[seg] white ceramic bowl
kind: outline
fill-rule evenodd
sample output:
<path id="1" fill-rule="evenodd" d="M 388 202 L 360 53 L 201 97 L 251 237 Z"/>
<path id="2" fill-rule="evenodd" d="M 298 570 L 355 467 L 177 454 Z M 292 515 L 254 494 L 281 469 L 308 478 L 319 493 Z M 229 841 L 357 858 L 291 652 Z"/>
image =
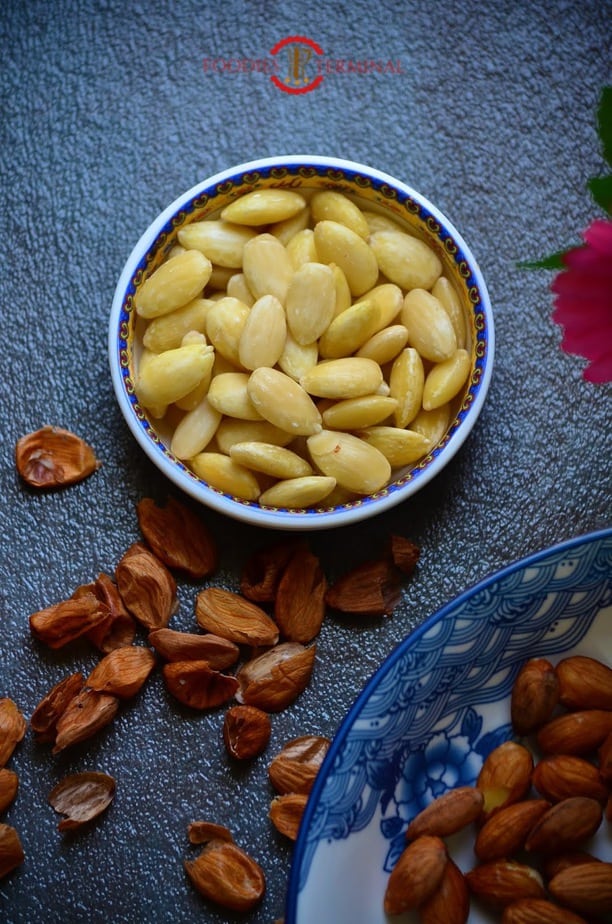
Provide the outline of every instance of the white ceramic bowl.
<path id="1" fill-rule="evenodd" d="M 137 442 L 158 468 L 180 489 L 204 504 L 231 517 L 264 527 L 304 530 L 334 527 L 349 524 L 386 510 L 410 497 L 439 473 L 465 442 L 481 411 L 490 382 L 494 352 L 494 326 L 488 294 L 477 263 L 458 231 L 434 205 L 402 182 L 370 167 L 334 158 L 305 155 L 294 155 L 258 160 L 228 169 L 193 187 L 168 206 L 143 234 L 129 257 L 117 285 L 111 311 L 109 331 L 109 355 L 113 383 L 119 406 Z M 286 509 L 267 507 L 229 495 L 208 485 L 172 454 L 164 424 L 151 418 L 138 402 L 134 387 L 139 351 L 136 313 L 132 304 L 138 287 L 160 264 L 177 241 L 177 230 L 189 222 L 216 216 L 225 205 L 249 191 L 277 186 L 307 191 L 334 189 L 349 195 L 363 208 L 385 213 L 430 244 L 443 262 L 444 270 L 461 299 L 471 339 L 472 369 L 466 386 L 456 402 L 455 413 L 445 434 L 426 456 L 413 465 L 394 472 L 394 481 L 377 493 L 331 507 L 322 504 L 313 509 Z"/>
<path id="2" fill-rule="evenodd" d="M 332 921 L 336 924 L 386 924 L 383 902 L 387 879 L 404 845 L 407 823 L 435 797 L 456 786 L 474 784 L 485 756 L 497 745 L 512 737 L 510 706 L 511 687 L 521 665 L 531 656 L 547 657 L 553 664 L 571 654 L 583 654 L 611 664 L 610 623 L 612 616 L 612 528 L 555 546 L 518 562 L 482 581 L 441 609 L 399 645 L 364 688 L 334 738 L 309 798 L 294 852 L 285 919 L 288 924 L 310 924 L 314 921 Z M 448 839 L 449 853 L 464 871 L 475 865 L 472 831 Z M 593 842 L 585 846 L 602 859 L 612 860 L 612 840 L 604 822 Z M 472 902 L 469 924 L 493 924 L 498 918 Z M 396 919 L 405 923 L 418 919 L 407 914 Z"/>

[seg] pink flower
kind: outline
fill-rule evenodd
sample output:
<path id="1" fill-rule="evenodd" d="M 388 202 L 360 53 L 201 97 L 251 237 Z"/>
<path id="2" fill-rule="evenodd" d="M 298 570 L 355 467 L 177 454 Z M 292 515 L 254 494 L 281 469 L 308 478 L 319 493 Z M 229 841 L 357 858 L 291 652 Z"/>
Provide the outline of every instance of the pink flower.
<path id="1" fill-rule="evenodd" d="M 551 285 L 551 289 L 555 295 L 552 319 L 564 329 L 561 347 L 565 352 L 582 356 L 590 361 L 583 373 L 584 380 L 599 383 L 612 381 L 612 220 L 596 219 L 583 234 L 585 244 L 567 251 L 562 258 L 565 268 L 556 276 Z"/>

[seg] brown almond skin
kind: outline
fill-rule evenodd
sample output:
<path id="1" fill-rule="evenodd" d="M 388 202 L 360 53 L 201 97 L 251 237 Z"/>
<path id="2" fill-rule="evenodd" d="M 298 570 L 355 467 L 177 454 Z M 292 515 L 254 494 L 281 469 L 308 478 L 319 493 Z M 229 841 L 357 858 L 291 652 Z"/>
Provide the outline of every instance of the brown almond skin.
<path id="1" fill-rule="evenodd" d="M 13 801 L 17 794 L 19 783 L 18 775 L 15 771 L 5 768 L 0 768 L 0 814 L 4 812 Z"/>
<path id="2" fill-rule="evenodd" d="M 415 543 L 403 536 L 394 534 L 390 536 L 389 545 L 389 555 L 394 564 L 404 575 L 409 577 L 414 573 L 420 557 L 420 549 Z"/>
<path id="3" fill-rule="evenodd" d="M 250 760 L 260 755 L 266 748 L 269 742 L 271 734 L 271 723 L 268 714 L 256 707 L 244 705 L 236 705 L 227 710 L 224 718 L 223 731 L 223 738 L 226 750 L 230 756 L 238 760 Z"/>
<path id="4" fill-rule="evenodd" d="M 612 863 L 606 862 L 601 862 L 571 867 L 559 872 L 549 883 L 548 887 L 551 894 L 559 903 L 568 907 L 579 914 L 596 916 L 610 913 L 612 906 Z"/>
<path id="5" fill-rule="evenodd" d="M 155 655 L 149 649 L 142 646 L 124 646 L 111 652 L 104 657 L 92 671 L 86 681 L 86 685 L 92 689 L 111 694 L 122 699 L 129 699 L 137 694 L 156 665 Z"/>
<path id="6" fill-rule="evenodd" d="M 298 643 L 287 642 L 279 645 L 243 664 L 237 675 L 239 689 L 236 695 L 237 700 L 243 704 L 255 706 L 267 712 L 280 712 L 292 703 L 304 690 L 310 681 L 314 667 L 316 652 L 316 644 L 306 648 Z"/>
<path id="7" fill-rule="evenodd" d="M 234 643 L 211 633 L 198 634 L 174 630 L 166 627 L 154 630 L 148 634 L 148 642 L 158 653 L 164 659 L 170 661 L 206 660 L 210 667 L 216 670 L 225 670 L 235 664 L 238 660 L 240 653 L 239 647 Z"/>
<path id="8" fill-rule="evenodd" d="M 108 607 L 103 603 L 92 593 L 87 593 L 80 596 L 71 598 L 57 603 L 31 614 L 29 618 L 30 629 L 32 636 L 55 651 L 87 633 L 108 619 L 109 613 Z"/>
<path id="9" fill-rule="evenodd" d="M 164 506 L 158 506 L 152 498 L 144 497 L 137 503 L 137 517 L 143 537 L 154 553 L 167 567 L 178 570 L 193 580 L 199 580 L 213 573 L 218 565 L 218 549 L 212 534 L 201 518 L 188 507 L 173 497 L 169 497 Z"/>
<path id="10" fill-rule="evenodd" d="M 194 861 L 186 861 L 184 865 L 187 874 L 195 888 L 207 899 L 227 909 L 242 912 L 253 910 L 261 901 L 265 893 L 266 886 L 264 873 L 260 866 L 237 845 L 223 840 L 213 840 L 206 845 L 200 855 Z"/>
<path id="11" fill-rule="evenodd" d="M 47 799 L 56 812 L 67 816 L 60 821 L 58 827 L 60 831 L 74 830 L 93 820 L 105 811 L 113 800 L 116 787 L 115 780 L 107 774 L 95 771 L 87 771 L 66 776 L 53 788 Z"/>
<path id="12" fill-rule="evenodd" d="M 55 741 L 57 722 L 73 698 L 82 690 L 84 683 L 84 677 L 82 673 L 76 672 L 60 680 L 43 698 L 36 707 L 30 718 L 30 726 L 40 742 L 48 743 Z"/>
<path id="13" fill-rule="evenodd" d="M 4 767 L 13 754 L 16 746 L 24 737 L 26 730 L 26 720 L 14 701 L 8 697 L 0 698 L 0 767 Z"/>
<path id="14" fill-rule="evenodd" d="M 238 594 L 218 587 L 208 587 L 197 595 L 195 609 L 196 619 L 200 627 L 206 631 L 231 641 L 235 644 L 256 647 L 266 647 L 275 645 L 279 638 L 279 628 L 262 608 Z"/>
<path id="15" fill-rule="evenodd" d="M 484 801 L 481 791 L 471 785 L 450 790 L 437 798 L 419 813 L 410 823 L 406 831 L 406 840 L 413 840 L 420 836 L 427 834 L 443 838 L 454 834 L 476 820 L 482 812 Z"/>
<path id="16" fill-rule="evenodd" d="M 189 824 L 187 829 L 188 839 L 191 844 L 200 845 L 213 841 L 221 840 L 233 843 L 234 839 L 230 831 L 227 827 L 212 822 L 204 821 L 194 821 Z"/>
<path id="17" fill-rule="evenodd" d="M 527 661 L 521 668 L 514 682 L 511 695 L 511 718 L 514 729 L 518 735 L 528 735 L 549 720 L 558 701 L 559 693 L 559 683 L 554 667 L 551 662 L 543 658 L 534 658 Z"/>
<path id="18" fill-rule="evenodd" d="M 479 865 L 464 875 L 471 894 L 480 899 L 492 909 L 501 910 L 508 904 L 522 898 L 545 898 L 545 891 L 540 874 L 530 866 L 511 860 L 502 859 Z"/>
<path id="19" fill-rule="evenodd" d="M 326 590 L 325 603 L 331 608 L 342 613 L 365 616 L 382 616 L 391 614 L 401 599 L 401 573 L 391 559 L 385 558 L 364 563 L 339 578 Z"/>
<path id="20" fill-rule="evenodd" d="M 49 425 L 21 437 L 16 444 L 15 455 L 16 466 L 20 476 L 30 486 L 39 489 L 48 489 L 61 488 L 81 481 L 97 470 L 101 464 L 92 448 L 85 441 L 66 429 Z"/>
<path id="21" fill-rule="evenodd" d="M 445 867 L 442 879 L 433 895 L 419 907 L 420 924 L 464 924 L 468 921 L 470 906 L 470 894 L 464 877 L 458 866 L 449 857 Z"/>
<path id="22" fill-rule="evenodd" d="M 129 612 L 148 631 L 166 626 L 177 609 L 176 582 L 170 571 L 144 544 L 136 542 L 132 544 L 123 555 L 115 570 L 115 576 L 122 599 Z"/>
<path id="23" fill-rule="evenodd" d="M 578 848 L 597 831 L 601 823 L 603 815 L 602 805 L 595 800 L 587 797 L 578 796 L 568 798 L 552 806 L 536 823 L 525 841 L 526 851 L 546 854 L 557 853 Z"/>
<path id="24" fill-rule="evenodd" d="M 529 791 L 534 762 L 532 754 L 524 745 L 508 740 L 495 748 L 486 758 L 480 771 L 476 785 L 485 798 L 481 817 L 483 821 L 507 805 L 520 801 Z"/>
<path id="25" fill-rule="evenodd" d="M 1 880 L 24 862 L 25 857 L 20 838 L 16 830 L 12 826 L 0 823 L 0 880 Z"/>
<path id="26" fill-rule="evenodd" d="M 305 644 L 313 640 L 319 633 L 325 613 L 325 595 L 327 588 L 327 582 L 318 557 L 306 548 L 299 548 L 288 561 L 278 585 L 274 607 L 274 618 L 283 637 L 287 640 Z"/>
<path id="27" fill-rule="evenodd" d="M 612 711 L 598 710 L 594 709 L 571 712 L 557 716 L 541 727 L 537 734 L 537 742 L 540 749 L 544 754 L 556 754 L 587 755 L 597 750 L 612 731 Z"/>
<path id="28" fill-rule="evenodd" d="M 271 604 L 275 600 L 278 587 L 287 563 L 297 550 L 307 548 L 306 542 L 299 540 L 284 540 L 274 543 L 256 551 L 246 561 L 240 579 L 240 591 L 245 598 L 257 603 L 267 602 Z"/>
<path id="29" fill-rule="evenodd" d="M 238 685 L 235 677 L 211 669 L 206 661 L 188 661 L 184 662 L 170 662 L 164 665 L 162 669 L 163 678 L 167 689 L 182 704 L 194 709 L 201 710 L 216 708 L 228 702 L 236 692 Z"/>
<path id="30" fill-rule="evenodd" d="M 575 655 L 562 660 L 557 664 L 556 671 L 559 683 L 559 701 L 569 709 L 576 710 L 593 709 L 612 710 L 612 669 L 601 662 L 590 657 Z"/>
<path id="31" fill-rule="evenodd" d="M 286 793 L 275 797 L 270 804 L 269 817 L 275 828 L 283 835 L 294 842 L 297 838 L 302 817 L 308 800 L 308 795 L 304 793 Z"/>
<path id="32" fill-rule="evenodd" d="M 108 574 L 100 573 L 95 581 L 89 585 L 84 585 L 83 590 L 94 594 L 108 609 L 108 618 L 97 625 L 85 634 L 90 642 L 104 654 L 123 646 L 131 645 L 135 639 L 136 631 L 136 624 L 124 604 L 116 584 Z M 80 588 L 72 595 L 77 597 Z"/>
<path id="33" fill-rule="evenodd" d="M 390 875 L 386 888 L 384 899 L 384 912 L 389 915 L 397 915 L 409 910 L 416 909 L 432 896 L 441 883 L 447 861 L 446 847 L 443 841 L 437 837 L 424 836 L 412 842 L 404 849 Z"/>
<path id="34" fill-rule="evenodd" d="M 282 794 L 292 793 L 307 794 L 311 791 L 314 781 L 326 755 L 330 744 L 330 740 L 322 736 L 308 735 L 296 738 L 286 743 L 280 752 L 274 757 L 269 766 L 268 773 L 270 781 L 277 793 Z"/>
<path id="35" fill-rule="evenodd" d="M 587 924 L 584 918 L 545 899 L 522 899 L 509 905 L 504 909 L 501 920 L 502 924 Z"/>
<path id="36" fill-rule="evenodd" d="M 588 796 L 605 805 L 608 797 L 608 790 L 601 778 L 600 773 L 596 767 L 588 761 L 575 755 L 550 755 L 543 758 L 536 764 L 532 777 L 533 787 L 545 798 L 552 802 L 558 802 L 571 796 Z"/>
<path id="37" fill-rule="evenodd" d="M 112 722 L 119 708 L 119 699 L 114 696 L 85 688 L 73 698 L 57 722 L 55 744 L 51 753 L 56 754 L 68 747 L 88 739 Z"/>
<path id="38" fill-rule="evenodd" d="M 491 816 L 478 832 L 474 846 L 474 852 L 480 862 L 488 862 L 513 856 L 521 850 L 527 837 L 537 821 L 551 806 L 550 802 L 543 800 L 531 799 L 512 804 L 507 806 Z"/>

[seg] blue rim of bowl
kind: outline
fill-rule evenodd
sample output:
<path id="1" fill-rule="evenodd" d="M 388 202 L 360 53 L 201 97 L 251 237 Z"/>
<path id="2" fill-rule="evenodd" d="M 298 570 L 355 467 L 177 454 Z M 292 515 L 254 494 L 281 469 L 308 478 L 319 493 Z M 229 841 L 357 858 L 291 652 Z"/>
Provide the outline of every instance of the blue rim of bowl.
<path id="1" fill-rule="evenodd" d="M 314 783 L 303 816 L 292 856 L 285 911 L 286 924 L 296 924 L 297 901 L 300 891 L 301 868 L 307 852 L 307 838 L 310 825 L 316 810 L 321 793 L 326 784 L 328 776 L 355 722 L 387 674 L 391 672 L 396 664 L 419 639 L 440 621 L 450 616 L 472 597 L 485 591 L 518 571 L 529 569 L 549 557 L 566 554 L 579 547 L 602 542 L 612 539 L 612 526 L 566 540 L 531 554 L 496 571 L 472 585 L 429 617 L 395 648 L 365 684 L 342 721 L 334 737 Z"/>
<path id="2" fill-rule="evenodd" d="M 248 162 L 221 172 L 193 187 L 169 205 L 142 235 L 128 259 L 116 287 L 110 317 L 108 348 L 113 387 L 121 410 L 130 430 L 145 453 L 173 483 L 193 498 L 220 512 L 255 525 L 283 529 L 323 529 L 351 523 L 380 513 L 398 503 L 397 491 L 402 492 L 402 502 L 426 485 L 454 456 L 468 437 L 482 409 L 491 380 L 495 348 L 494 322 L 487 288 L 476 260 L 457 229 L 434 205 L 410 187 L 387 174 L 365 165 L 342 159 L 305 154 L 281 156 Z M 443 440 L 403 476 L 374 494 L 332 507 L 319 506 L 307 509 L 274 508 L 234 497 L 207 484 L 171 453 L 160 438 L 137 400 L 130 374 L 129 332 L 131 303 L 139 281 L 150 265 L 153 255 L 161 250 L 178 223 L 182 224 L 189 214 L 206 203 L 209 196 L 228 184 L 254 185 L 261 179 L 281 179 L 293 174 L 306 178 L 325 172 L 330 180 L 340 183 L 347 178 L 363 189 L 372 188 L 388 202 L 396 201 L 434 232 L 464 280 L 475 312 L 475 364 L 469 389 Z"/>

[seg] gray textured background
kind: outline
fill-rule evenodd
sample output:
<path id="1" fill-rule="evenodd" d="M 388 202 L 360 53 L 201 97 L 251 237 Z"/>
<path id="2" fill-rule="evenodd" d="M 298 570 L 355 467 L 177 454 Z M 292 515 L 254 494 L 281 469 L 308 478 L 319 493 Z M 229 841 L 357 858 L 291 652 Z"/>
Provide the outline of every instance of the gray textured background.
<path id="1" fill-rule="evenodd" d="M 67 670 L 90 669 L 96 658 L 86 648 L 55 655 L 31 642 L 28 614 L 68 595 L 75 586 L 114 566 L 138 532 L 133 505 L 146 493 L 163 499 L 168 488 L 133 441 L 114 402 L 106 356 L 107 318 L 116 281 L 132 247 L 155 215 L 182 192 L 217 170 L 260 156 L 307 151 L 363 161 L 399 177 L 444 210 L 475 253 L 488 284 L 497 321 L 497 358 L 489 400 L 472 436 L 445 472 L 405 505 L 363 525 L 309 537 L 331 576 L 377 548 L 391 531 L 407 534 L 422 546 L 421 565 L 393 618 L 356 629 L 329 618 L 321 634 L 314 683 L 293 708 L 275 719 L 270 755 L 289 737 L 313 731 L 331 735 L 366 679 L 406 634 L 447 600 L 500 566 L 546 546 L 610 524 L 611 389 L 582 381 L 582 362 L 559 352 L 560 331 L 551 323 L 550 273 L 519 271 L 515 263 L 573 243 L 596 212 L 585 189 L 586 178 L 603 170 L 594 113 L 602 85 L 610 82 L 610 0 L 409 2 L 232 2 L 101 0 L 4 0 L 0 12 L 2 236 L 4 248 L 0 281 L 3 350 L 0 491 L 0 694 L 14 697 L 28 718 L 39 699 Z M 16 924 L 51 922 L 231 921 L 196 896 L 182 872 L 188 821 L 203 816 L 229 825 L 240 843 L 258 857 L 268 876 L 268 894 L 252 922 L 269 922 L 282 914 L 291 849 L 269 827 L 266 758 L 240 773 L 229 768 L 220 743 L 221 714 L 192 715 L 170 702 L 157 675 L 106 732 L 82 748 L 55 759 L 27 737 L 10 762 L 21 780 L 19 796 L 3 820 L 19 828 L 27 857 L 24 867 L 0 884 L 0 920 Z M 296 97 L 276 89 L 265 74 L 205 74 L 203 58 L 268 59 L 275 42 L 295 33 L 318 41 L 328 59 L 400 61 L 402 74 L 328 75 L 315 91 Z M 14 472 L 13 453 L 17 437 L 48 422 L 70 428 L 92 443 L 104 465 L 91 479 L 62 493 L 39 495 L 24 489 Z M 103 820 L 77 837 L 62 839 L 46 795 L 67 772 L 96 768 L 117 776 L 117 796 Z M 272 537 L 210 513 L 207 518 L 220 543 L 222 567 L 217 578 L 233 588 L 248 551 Z M 192 628 L 194 587 L 182 583 L 175 628 Z"/>

